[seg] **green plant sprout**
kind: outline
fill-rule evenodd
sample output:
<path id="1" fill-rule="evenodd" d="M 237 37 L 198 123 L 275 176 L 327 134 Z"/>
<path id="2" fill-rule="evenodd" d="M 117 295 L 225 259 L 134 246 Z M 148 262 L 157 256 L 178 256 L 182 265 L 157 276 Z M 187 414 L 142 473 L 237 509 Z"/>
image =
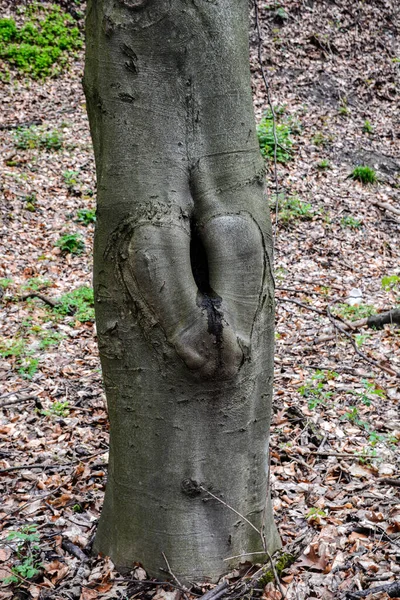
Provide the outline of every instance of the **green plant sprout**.
<path id="1" fill-rule="evenodd" d="M 56 130 L 47 130 L 40 126 L 33 126 L 29 127 L 21 127 L 17 129 L 14 135 L 14 143 L 16 148 L 21 150 L 34 149 L 45 149 L 51 151 L 56 151 L 61 149 L 63 144 L 63 139 L 61 133 Z M 31 199 L 31 203 L 34 204 L 34 203 Z"/>
<path id="2" fill-rule="evenodd" d="M 19 360 L 20 367 L 18 368 L 18 372 L 22 377 L 26 379 L 30 379 L 34 376 L 38 369 L 39 361 L 38 359 L 33 357 L 31 351 L 24 356 Z"/>
<path id="3" fill-rule="evenodd" d="M 349 215 L 342 218 L 340 223 L 341 227 L 345 228 L 358 229 L 362 227 L 362 221 L 350 215 Z"/>
<path id="4" fill-rule="evenodd" d="M 257 132 L 260 149 L 262 156 L 266 158 L 274 158 L 275 154 L 275 146 L 276 145 L 276 156 L 277 162 L 286 163 L 291 159 L 291 149 L 293 144 L 290 136 L 291 132 L 290 126 L 286 123 L 276 123 L 275 126 L 276 139 L 277 145 L 275 143 L 274 130 L 274 122 L 272 113 L 269 110 L 263 117 L 257 127 Z M 275 113 L 277 117 L 276 110 Z"/>
<path id="5" fill-rule="evenodd" d="M 377 182 L 378 178 L 376 173 L 374 169 L 368 166 L 364 165 L 359 166 L 355 167 L 349 177 L 354 180 L 358 181 L 365 185 L 369 184 L 373 184 Z"/>
<path id="6" fill-rule="evenodd" d="M 285 199 L 285 196 L 280 194 L 278 198 L 278 202 L 279 220 L 286 224 L 297 219 L 304 220 L 310 220 L 316 215 L 312 209 L 312 205 L 304 202 L 295 196 Z M 273 197 L 269 209 L 274 210 L 276 206 L 275 199 Z"/>
<path id="7" fill-rule="evenodd" d="M 343 303 L 333 306 L 331 311 L 333 315 L 339 316 L 345 319 L 354 320 L 359 320 L 370 316 L 376 313 L 376 309 L 372 306 L 363 304 L 353 305 L 353 306 Z"/>
<path id="8" fill-rule="evenodd" d="M 317 168 L 321 170 L 331 169 L 331 165 L 328 159 L 323 159 L 317 163 Z"/>
<path id="9" fill-rule="evenodd" d="M 94 321 L 95 316 L 94 313 L 94 297 L 92 288 L 86 286 L 82 286 L 74 290 L 63 295 L 54 311 L 62 315 L 68 315 L 73 314 L 77 320 L 83 323 L 84 322 Z"/>
<path id="10" fill-rule="evenodd" d="M 76 191 L 76 187 L 80 184 L 79 177 L 79 171 L 69 170 L 67 170 L 63 172 L 63 176 L 64 182 L 67 187 L 68 191 L 71 193 Z"/>
<path id="11" fill-rule="evenodd" d="M 53 331 L 49 331 L 46 329 L 41 329 L 39 336 L 40 340 L 39 345 L 39 350 L 46 350 L 52 346 L 58 345 L 60 341 L 64 338 L 63 334 Z"/>
<path id="12" fill-rule="evenodd" d="M 333 140 L 332 136 L 328 135 L 325 135 L 323 132 L 319 131 L 311 138 L 312 143 L 316 146 L 327 147 Z"/>
<path id="13" fill-rule="evenodd" d="M 306 515 L 306 519 L 310 522 L 318 522 L 319 520 L 319 516 L 323 518 L 327 516 L 327 513 L 322 509 L 316 507 L 312 507 L 308 512 Z"/>
<path id="14" fill-rule="evenodd" d="M 83 225 L 87 226 L 90 224 L 95 223 L 96 219 L 96 211 L 92 209 L 82 209 L 77 212 L 77 220 L 83 224 Z"/>
<path id="15" fill-rule="evenodd" d="M 41 278 L 42 277 L 34 277 L 36 278 L 31 278 L 26 281 L 20 288 L 24 291 L 34 291 L 32 292 L 38 291 L 46 287 L 52 286 L 52 282 L 50 280 Z"/>
<path id="16" fill-rule="evenodd" d="M 363 125 L 363 129 L 362 129 L 364 133 L 372 134 L 373 132 L 373 127 L 370 121 L 366 119 Z"/>
<path id="17" fill-rule="evenodd" d="M 360 418 L 359 412 L 357 407 L 355 406 L 349 406 L 347 412 L 340 418 L 345 419 L 358 426 L 367 430 L 369 429 L 369 424 L 365 421 Z"/>
<path id="18" fill-rule="evenodd" d="M 62 252 L 66 253 L 77 254 L 81 254 L 84 250 L 85 246 L 81 235 L 77 233 L 70 233 L 64 235 L 60 237 L 56 244 L 56 246 L 60 248 Z"/>
<path id="19" fill-rule="evenodd" d="M 37 525 L 32 524 L 21 527 L 20 530 L 9 532 L 6 540 L 11 543 L 16 542 L 16 553 L 19 563 L 11 568 L 12 575 L 3 579 L 3 583 L 6 585 L 13 583 L 18 583 L 23 580 L 29 580 L 39 574 L 39 570 L 42 565 L 39 560 L 39 552 L 40 548 L 38 544 L 40 540 L 40 536 L 37 532 Z"/>
<path id="20" fill-rule="evenodd" d="M 359 348 L 372 336 L 369 334 L 356 334 L 355 337 L 356 344 Z"/>
<path id="21" fill-rule="evenodd" d="M 0 278 L 0 288 L 4 289 L 4 290 L 8 288 L 13 284 L 13 280 L 10 278 Z"/>
<path id="22" fill-rule="evenodd" d="M 46 416 L 50 416 L 67 417 L 69 414 L 69 401 L 65 401 L 63 402 L 59 401 L 55 401 L 48 410 L 43 410 L 39 411 L 44 415 Z"/>
<path id="23" fill-rule="evenodd" d="M 306 384 L 299 387 L 298 392 L 304 397 L 308 399 L 308 408 L 313 411 L 319 404 L 326 405 L 327 400 L 329 400 L 333 394 L 333 392 L 329 392 L 324 390 L 324 385 L 321 381 L 315 385 Z"/>
<path id="24" fill-rule="evenodd" d="M 36 209 L 36 205 L 37 199 L 36 193 L 32 193 L 24 197 L 25 207 L 25 209 L 33 213 Z"/>
<path id="25" fill-rule="evenodd" d="M 392 275 L 390 276 L 384 276 L 381 280 L 381 285 L 383 290 L 386 291 L 391 291 L 397 288 L 400 288 L 400 276 L 396 275 Z"/>
<path id="26" fill-rule="evenodd" d="M 326 405 L 327 401 L 332 397 L 333 393 L 332 391 L 325 391 L 324 387 L 327 382 L 338 377 L 338 373 L 330 370 L 322 371 L 324 370 L 317 370 L 310 380 L 305 382 L 305 384 L 299 387 L 298 390 L 301 395 L 308 400 L 308 408 L 313 411 L 319 404 Z"/>

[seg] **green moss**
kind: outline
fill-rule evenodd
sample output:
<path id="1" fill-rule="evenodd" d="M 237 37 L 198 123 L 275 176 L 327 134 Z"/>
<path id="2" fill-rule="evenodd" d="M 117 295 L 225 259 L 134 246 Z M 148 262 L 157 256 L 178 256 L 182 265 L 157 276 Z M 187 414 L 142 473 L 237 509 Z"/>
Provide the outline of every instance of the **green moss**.
<path id="1" fill-rule="evenodd" d="M 296 558 L 293 554 L 287 553 L 283 553 L 276 562 L 275 567 L 278 577 L 280 577 L 283 571 L 290 566 L 295 562 Z M 269 583 L 275 580 L 273 571 L 269 564 L 267 564 L 264 572 L 260 579 L 258 580 L 258 584 L 263 587 Z"/>
<path id="2" fill-rule="evenodd" d="M 54 5 L 45 9 L 38 4 L 34 4 L 25 12 L 30 19 L 22 27 L 18 27 L 13 18 L 6 18 L 0 19 L 0 58 L 21 72 L 35 78 L 42 78 L 52 75 L 57 75 L 67 64 L 68 53 L 82 47 L 82 36 L 73 19 L 68 13 L 64 13 L 58 6 Z"/>

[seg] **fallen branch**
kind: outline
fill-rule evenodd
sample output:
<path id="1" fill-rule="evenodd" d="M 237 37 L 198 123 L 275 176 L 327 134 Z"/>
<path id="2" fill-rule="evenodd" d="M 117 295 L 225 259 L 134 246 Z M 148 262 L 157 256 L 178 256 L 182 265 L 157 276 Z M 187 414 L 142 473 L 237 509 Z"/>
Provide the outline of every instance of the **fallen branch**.
<path id="1" fill-rule="evenodd" d="M 365 361 L 390 374 L 400 378 L 400 373 L 388 368 L 381 364 L 376 360 L 369 357 L 363 352 L 359 349 L 356 342 L 351 334 L 347 331 L 340 325 L 336 321 L 331 314 L 329 307 L 327 307 L 326 310 L 327 315 L 332 324 L 342 333 L 348 338 L 352 345 L 355 352 Z"/>
<path id="2" fill-rule="evenodd" d="M 346 329 L 358 329 L 362 327 L 367 327 L 377 329 L 382 329 L 384 325 L 393 323 L 400 324 L 400 309 L 393 309 L 374 315 L 369 316 L 369 317 L 352 322 L 346 322 L 343 328 Z M 327 342 L 328 335 L 324 338 L 319 338 L 320 340 L 324 339 Z M 333 337 L 329 336 L 331 338 Z"/>
<path id="3" fill-rule="evenodd" d="M 400 581 L 396 581 L 396 582 L 379 586 L 365 590 L 360 591 L 356 592 L 351 592 L 347 593 L 347 600 L 357 600 L 360 598 L 364 598 L 376 593 L 385 592 L 389 595 L 390 598 L 397 598 L 400 594 Z"/>
<path id="4" fill-rule="evenodd" d="M 46 464 L 38 463 L 12 466 L 4 469 L 0 470 L 0 475 L 6 473 L 26 469 L 26 470 L 35 469 L 59 469 L 66 468 L 77 465 L 83 462 L 84 460 L 86 464 L 88 460 L 97 456 L 106 453 L 102 450 L 97 452 L 90 455 L 84 456 L 81 458 L 73 460 L 67 463 L 58 463 Z M 91 469 L 108 467 L 108 463 L 96 463 L 92 465 L 89 465 Z"/>
<path id="5" fill-rule="evenodd" d="M 382 313 L 368 317 L 366 325 L 369 327 L 377 329 L 382 329 L 385 324 L 391 324 L 393 323 L 400 324 L 400 309 L 393 309 L 387 312 Z"/>
<path id="6" fill-rule="evenodd" d="M 37 397 L 33 394 L 29 394 L 29 395 L 17 397 L 16 399 L 7 401 L 0 403 L 0 409 L 17 404 L 23 403 L 32 400 L 33 400 Z M 9 395 L 13 395 L 15 394 L 11 394 Z"/>
<path id="7" fill-rule="evenodd" d="M 5 123 L 0 124 L 0 130 L 9 130 L 21 128 L 26 128 L 32 126 L 42 125 L 43 121 L 40 119 L 35 119 L 27 122 Z"/>
<path id="8" fill-rule="evenodd" d="M 399 216 L 400 216 L 400 210 L 388 203 L 386 203 L 378 201 L 375 201 L 372 203 L 380 208 L 388 211 Z"/>
<path id="9" fill-rule="evenodd" d="M 357 459 L 372 458 L 370 459 L 376 458 L 376 455 L 368 454 L 363 454 L 361 455 L 342 452 L 327 451 L 321 450 L 322 451 L 307 451 L 302 454 L 307 455 L 316 456 L 333 457 L 349 459 Z"/>
<path id="10" fill-rule="evenodd" d="M 13 466 L 0 470 L 0 475 L 11 472 L 20 470 L 41 469 L 45 470 L 48 469 L 55 469 L 73 466 L 76 463 L 72 463 L 50 464 L 46 464 L 38 463 Z"/>
<path id="11" fill-rule="evenodd" d="M 64 537 L 63 536 L 61 546 L 63 550 L 74 556 L 83 562 L 89 561 L 88 560 L 88 556 L 83 552 L 81 548 L 74 544 L 68 539 Z"/>
<path id="12" fill-rule="evenodd" d="M 55 308 L 58 306 L 59 302 L 55 301 L 44 295 L 38 292 L 30 292 L 18 298 L 20 301 L 24 301 L 30 298 L 37 298 L 41 300 L 46 304 L 53 308 Z"/>
<path id="13" fill-rule="evenodd" d="M 216 600 L 222 597 L 225 593 L 228 586 L 228 583 L 225 581 L 216 586 L 216 587 L 210 590 L 205 594 L 201 596 L 200 596 L 198 600 Z"/>
<path id="14" fill-rule="evenodd" d="M 400 487 L 400 479 L 384 478 L 378 480 L 378 483 L 395 487 Z"/>
<path id="15" fill-rule="evenodd" d="M 364 360 L 369 363 L 393 376 L 400 378 L 400 373 L 391 368 L 386 367 L 367 355 L 359 349 L 352 335 L 345 328 L 354 327 L 354 325 L 350 326 L 345 320 L 343 324 L 339 324 L 338 320 L 334 318 L 327 306 L 325 310 L 321 310 L 294 299 L 290 298 L 277 298 L 281 302 L 287 302 L 295 304 L 307 310 L 309 310 L 327 318 L 338 331 L 347 337 L 352 345 L 355 352 L 357 354 Z"/>

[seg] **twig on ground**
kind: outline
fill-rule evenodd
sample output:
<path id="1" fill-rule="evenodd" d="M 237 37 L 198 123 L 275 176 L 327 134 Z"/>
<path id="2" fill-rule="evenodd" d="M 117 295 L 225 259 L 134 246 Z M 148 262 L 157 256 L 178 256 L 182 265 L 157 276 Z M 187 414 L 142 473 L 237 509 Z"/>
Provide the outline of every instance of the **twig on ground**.
<path id="1" fill-rule="evenodd" d="M 320 456 L 331 457 L 346 458 L 350 459 L 371 458 L 377 458 L 373 455 L 363 454 L 362 456 L 355 454 L 337 452 L 333 452 L 327 451 L 321 450 L 323 451 L 312 451 L 304 452 L 305 455 Z"/>
<path id="2" fill-rule="evenodd" d="M 290 288 L 278 286 L 277 287 L 276 285 L 275 290 L 280 291 L 286 291 L 291 293 L 302 294 L 316 295 L 326 297 L 326 295 L 321 292 L 319 292 L 311 290 L 306 290 L 304 289 L 298 290 L 294 288 Z"/>
<path id="3" fill-rule="evenodd" d="M 8 398 L 11 396 L 16 395 L 19 393 L 26 392 L 29 390 L 27 389 L 21 389 L 23 390 L 19 390 L 19 392 L 15 391 L 9 392 L 1 396 L 0 395 L 0 400 L 5 400 L 3 399 Z"/>
<path id="4" fill-rule="evenodd" d="M 34 497 L 29 501 L 25 502 L 22 506 L 20 506 L 6 514 L 3 518 L 0 526 L 0 530 L 4 527 L 5 521 L 15 514 L 20 512 L 38 500 L 43 500 L 53 495 L 59 491 L 65 484 L 64 482 L 58 486 L 53 490 L 39 497 Z"/>
<path id="5" fill-rule="evenodd" d="M 7 401 L 2 403 L 0 403 L 0 409 L 17 404 L 23 403 L 28 401 L 33 400 L 37 397 L 33 394 L 29 394 L 29 395 L 17 397 L 16 399 Z M 14 395 L 14 393 L 13 393 L 9 395 Z"/>
<path id="6" fill-rule="evenodd" d="M 0 470 L 0 475 L 4 473 L 26 469 L 26 470 L 33 469 L 47 469 L 52 468 L 56 469 L 60 468 L 64 468 L 77 465 L 81 463 L 97 456 L 106 453 L 102 450 L 97 452 L 90 455 L 84 456 L 78 459 L 73 460 L 67 463 L 58 463 L 46 464 L 38 463 L 12 466 L 4 469 Z M 109 463 L 94 463 L 96 464 L 90 465 L 91 469 L 107 467 Z"/>
<path id="7" fill-rule="evenodd" d="M 170 575 L 179 587 L 183 593 L 185 598 L 187 598 L 186 593 L 190 593 L 190 590 L 180 582 L 171 569 L 170 565 L 166 556 L 164 552 L 162 552 L 162 555 L 166 564 L 167 568 L 168 569 L 160 569 L 162 570 Z"/>

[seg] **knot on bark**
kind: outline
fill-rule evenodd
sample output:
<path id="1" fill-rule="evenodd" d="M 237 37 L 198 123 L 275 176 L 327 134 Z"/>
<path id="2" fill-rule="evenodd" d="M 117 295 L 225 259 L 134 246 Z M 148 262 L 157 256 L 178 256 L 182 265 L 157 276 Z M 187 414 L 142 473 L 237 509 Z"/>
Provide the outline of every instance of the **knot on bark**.
<path id="1" fill-rule="evenodd" d="M 201 494 L 201 487 L 199 483 L 194 480 L 190 478 L 187 478 L 181 481 L 181 489 L 182 493 L 190 497 L 195 497 Z"/>

